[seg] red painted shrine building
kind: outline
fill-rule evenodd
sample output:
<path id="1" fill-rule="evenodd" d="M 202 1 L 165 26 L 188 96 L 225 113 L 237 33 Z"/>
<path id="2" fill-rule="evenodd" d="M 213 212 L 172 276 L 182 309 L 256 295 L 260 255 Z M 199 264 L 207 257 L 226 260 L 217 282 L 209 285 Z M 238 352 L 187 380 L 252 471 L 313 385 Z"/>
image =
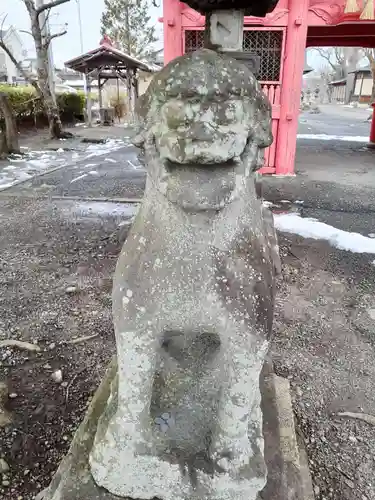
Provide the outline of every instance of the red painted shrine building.
<path id="1" fill-rule="evenodd" d="M 272 104 L 272 125 L 274 141 L 271 147 L 266 150 L 263 173 L 282 175 L 293 175 L 294 169 L 298 121 L 303 70 L 305 63 L 305 47 L 322 46 L 375 47 L 374 0 L 279 0 L 276 9 L 264 18 L 245 17 L 243 50 L 252 52 L 260 57 L 260 68 L 258 76 L 263 90 Z M 203 46 L 204 17 L 178 0 L 163 0 L 164 50 L 164 62 L 167 63 L 174 58 Z"/>

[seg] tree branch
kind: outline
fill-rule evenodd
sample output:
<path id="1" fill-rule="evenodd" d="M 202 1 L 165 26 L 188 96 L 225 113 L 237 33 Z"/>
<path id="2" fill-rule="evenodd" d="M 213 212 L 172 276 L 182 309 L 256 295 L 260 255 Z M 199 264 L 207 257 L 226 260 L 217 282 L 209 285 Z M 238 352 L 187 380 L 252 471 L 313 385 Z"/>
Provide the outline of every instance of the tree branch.
<path id="1" fill-rule="evenodd" d="M 374 49 L 370 49 L 366 48 L 364 50 L 365 55 L 371 64 L 375 62 L 375 53 Z"/>
<path id="2" fill-rule="evenodd" d="M 43 5 L 36 9 L 37 16 L 38 18 L 40 14 L 46 10 L 49 10 L 62 4 L 70 2 L 70 0 L 56 0 L 52 1 Z"/>
<path id="3" fill-rule="evenodd" d="M 45 47 L 49 47 L 50 44 L 53 39 L 56 38 L 63 36 L 66 34 L 67 34 L 67 30 L 62 30 L 64 31 L 47 36 L 45 41 L 44 43 Z"/>
<path id="4" fill-rule="evenodd" d="M 17 30 L 21 33 L 24 33 L 29 35 L 32 36 L 33 36 L 31 32 L 27 30 Z"/>
<path id="5" fill-rule="evenodd" d="M 328 52 L 328 55 L 322 48 L 318 47 L 312 47 L 312 50 L 314 50 L 318 52 L 320 56 L 326 60 L 334 71 L 338 70 L 337 69 L 337 65 L 333 64 L 331 60 L 331 56 Z"/>
<path id="6" fill-rule="evenodd" d="M 45 31 L 45 29 L 49 22 L 49 19 L 51 11 L 49 10 L 45 13 L 43 25 L 40 25 L 39 19 L 38 18 L 38 22 L 40 26 L 40 29 L 42 36 Z"/>
<path id="7" fill-rule="evenodd" d="M 38 96 L 40 96 L 41 92 L 37 82 L 22 66 L 20 62 L 16 59 L 12 52 L 9 48 L 4 41 L 2 37 L 0 37 L 0 48 L 2 48 L 6 53 L 22 76 L 34 87 L 36 91 Z"/>

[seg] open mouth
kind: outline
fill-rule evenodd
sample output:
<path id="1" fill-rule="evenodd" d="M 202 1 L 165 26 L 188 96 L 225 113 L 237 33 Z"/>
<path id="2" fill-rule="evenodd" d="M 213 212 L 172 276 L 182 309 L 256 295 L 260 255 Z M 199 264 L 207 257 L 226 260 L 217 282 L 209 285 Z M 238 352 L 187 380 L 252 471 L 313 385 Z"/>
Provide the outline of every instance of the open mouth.
<path id="1" fill-rule="evenodd" d="M 181 164 L 170 161 L 166 161 L 164 164 L 166 175 L 167 190 L 166 194 L 169 201 L 178 205 L 185 211 L 191 213 L 219 211 L 223 210 L 231 198 L 236 185 L 236 179 L 238 175 L 242 175 L 244 166 L 232 158 L 226 162 L 218 164 L 208 164 L 202 165 L 197 163 L 185 164 Z"/>
<path id="2" fill-rule="evenodd" d="M 197 170 L 204 171 L 204 170 L 208 171 L 212 174 L 213 171 L 222 169 L 224 170 L 233 169 L 239 165 L 240 161 L 236 160 L 233 158 L 226 161 L 227 162 L 202 164 L 197 161 L 189 163 L 179 163 L 168 160 L 165 161 L 165 167 L 168 172 L 172 172 L 175 170 L 184 169 Z"/>

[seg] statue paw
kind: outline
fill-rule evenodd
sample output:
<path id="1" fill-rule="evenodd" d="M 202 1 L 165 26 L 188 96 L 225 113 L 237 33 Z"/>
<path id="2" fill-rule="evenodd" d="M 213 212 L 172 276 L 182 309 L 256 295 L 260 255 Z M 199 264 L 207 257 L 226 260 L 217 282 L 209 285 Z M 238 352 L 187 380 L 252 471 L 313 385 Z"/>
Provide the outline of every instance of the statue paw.
<path id="1" fill-rule="evenodd" d="M 212 458 L 217 465 L 219 470 L 227 472 L 236 472 L 243 467 L 249 464 L 250 458 L 252 457 L 253 453 L 248 436 L 245 437 L 231 440 L 227 444 L 223 445 L 222 443 L 212 452 Z"/>

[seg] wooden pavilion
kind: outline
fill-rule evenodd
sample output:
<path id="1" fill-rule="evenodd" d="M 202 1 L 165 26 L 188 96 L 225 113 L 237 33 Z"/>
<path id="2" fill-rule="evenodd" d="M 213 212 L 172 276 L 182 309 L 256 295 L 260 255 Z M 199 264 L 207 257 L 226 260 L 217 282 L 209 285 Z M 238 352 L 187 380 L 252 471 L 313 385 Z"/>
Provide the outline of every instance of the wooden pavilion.
<path id="1" fill-rule="evenodd" d="M 65 66 L 85 75 L 86 83 L 87 104 L 86 105 L 88 125 L 92 125 L 92 101 L 90 96 L 91 88 L 91 83 L 94 79 L 98 81 L 99 103 L 100 110 L 103 108 L 102 90 L 106 82 L 111 79 L 115 79 L 124 83 L 127 89 L 129 112 L 133 109 L 135 100 L 138 96 L 138 80 L 137 75 L 138 71 L 147 72 L 151 73 L 159 70 L 159 68 L 137 59 L 129 55 L 114 47 L 108 37 L 104 37 L 99 47 L 66 62 Z"/>

